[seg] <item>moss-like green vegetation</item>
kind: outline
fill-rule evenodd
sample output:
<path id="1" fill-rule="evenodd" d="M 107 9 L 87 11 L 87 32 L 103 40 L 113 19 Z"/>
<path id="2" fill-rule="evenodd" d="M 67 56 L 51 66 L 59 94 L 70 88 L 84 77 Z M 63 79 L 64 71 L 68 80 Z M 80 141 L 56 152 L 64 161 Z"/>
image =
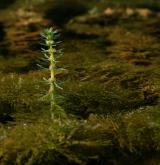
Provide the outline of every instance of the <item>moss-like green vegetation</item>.
<path id="1" fill-rule="evenodd" d="M 89 3 L 89 1 L 78 1 L 68 4 L 56 2 L 51 6 L 53 0 L 46 1 L 39 3 L 35 0 L 33 4 L 28 1 L 32 7 L 28 10 L 13 11 L 19 20 L 16 26 L 25 37 L 22 37 L 22 44 L 16 45 L 16 49 L 12 46 L 6 46 L 15 43 L 14 37 L 9 38 L 9 34 L 15 31 L 14 26 L 8 26 L 7 21 L 9 16 L 4 17 L 5 13 L 0 15 L 1 29 L 4 35 L 0 44 L 0 50 L 7 50 L 0 53 L 0 152 L 0 164 L 5 165 L 73 165 L 88 165 L 92 164 L 101 165 L 156 165 L 160 164 L 160 71 L 160 33 L 158 25 L 160 23 L 158 14 L 159 6 L 159 2 L 151 0 L 131 1 L 102 1 Z M 37 25 L 37 22 L 48 22 L 40 17 L 36 18 L 40 14 L 54 22 L 55 15 L 51 15 L 51 9 L 66 7 L 70 9 L 74 8 L 74 5 L 79 6 L 81 12 L 66 16 L 60 25 L 60 31 L 62 35 L 64 51 L 65 53 L 57 64 L 57 68 L 62 66 L 67 70 L 57 70 L 55 73 L 55 78 L 63 89 L 57 90 L 56 95 L 56 103 L 64 110 L 68 117 L 61 120 L 55 117 L 54 120 L 50 120 L 50 102 L 41 100 L 48 88 L 41 80 L 45 77 L 50 77 L 49 73 L 44 70 L 39 69 L 36 64 L 38 63 L 47 67 L 49 66 L 38 58 L 43 56 L 39 51 L 39 44 L 34 48 L 36 42 L 40 42 L 40 33 L 45 25 Z M 45 10 L 40 11 L 44 13 L 34 14 L 41 9 L 34 10 L 34 4 L 44 4 Z M 16 37 L 16 42 L 21 44 L 21 38 Z M 76 17 L 72 17 L 83 12 L 86 14 Z M 64 18 L 57 13 L 56 18 Z M 10 23 L 17 20 L 11 17 Z M 149 8 L 141 10 L 141 6 Z M 33 19 L 37 21 L 35 27 Z M 34 50 L 30 51 L 31 46 Z M 26 11 L 27 17 L 24 16 Z M 85 11 L 81 8 L 85 7 Z M 27 50 L 23 50 L 25 46 Z"/>

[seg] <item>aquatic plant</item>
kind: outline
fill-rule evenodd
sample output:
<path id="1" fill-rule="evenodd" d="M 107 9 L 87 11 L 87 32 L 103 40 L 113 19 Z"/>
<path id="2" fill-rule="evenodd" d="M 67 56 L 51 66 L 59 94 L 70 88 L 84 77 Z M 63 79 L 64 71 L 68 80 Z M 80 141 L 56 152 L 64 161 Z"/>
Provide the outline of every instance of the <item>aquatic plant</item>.
<path id="1" fill-rule="evenodd" d="M 61 41 L 59 41 L 59 36 L 60 36 L 57 30 L 53 30 L 52 26 L 51 28 L 45 29 L 41 35 L 43 40 L 42 46 L 43 44 L 44 48 L 42 48 L 42 50 L 44 57 L 42 58 L 43 62 L 44 60 L 48 65 L 50 67 L 46 68 L 41 65 L 37 65 L 43 69 L 48 70 L 49 70 L 50 76 L 48 79 L 44 78 L 43 79 L 46 84 L 49 84 L 49 89 L 47 93 L 43 98 L 48 98 L 50 103 L 50 108 L 52 120 L 54 117 L 55 113 L 59 114 L 58 115 L 62 114 L 60 112 L 63 112 L 64 115 L 64 113 L 63 109 L 59 106 L 57 105 L 56 100 L 56 88 L 63 89 L 57 84 L 55 76 L 57 59 L 63 54 L 62 49 L 59 48 L 59 43 L 60 45 Z M 57 113 L 56 111 L 57 111 L 59 112 Z M 60 69 L 62 69 L 61 67 Z"/>

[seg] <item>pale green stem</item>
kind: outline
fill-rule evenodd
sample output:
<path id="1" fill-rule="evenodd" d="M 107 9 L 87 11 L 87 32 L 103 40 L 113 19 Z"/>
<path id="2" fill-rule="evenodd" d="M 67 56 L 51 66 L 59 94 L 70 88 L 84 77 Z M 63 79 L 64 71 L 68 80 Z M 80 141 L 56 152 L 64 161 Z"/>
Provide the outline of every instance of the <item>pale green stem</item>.
<path id="1" fill-rule="evenodd" d="M 55 78 L 55 64 L 54 60 L 55 62 L 54 57 L 54 52 L 51 44 L 49 47 L 50 58 L 49 61 L 50 59 L 50 64 L 49 68 L 50 72 L 50 86 L 49 91 L 50 99 L 50 103 L 51 117 L 53 120 L 53 111 L 55 107 L 55 103 L 56 105 L 55 100 L 55 84 L 54 86 Z"/>

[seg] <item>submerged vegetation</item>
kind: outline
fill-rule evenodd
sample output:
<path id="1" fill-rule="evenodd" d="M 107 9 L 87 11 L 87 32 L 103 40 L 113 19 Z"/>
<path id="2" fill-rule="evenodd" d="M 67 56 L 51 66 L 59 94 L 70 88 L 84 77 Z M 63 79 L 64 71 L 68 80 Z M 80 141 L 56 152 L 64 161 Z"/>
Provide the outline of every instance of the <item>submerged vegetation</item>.
<path id="1" fill-rule="evenodd" d="M 159 7 L 159 2 L 155 0 L 127 1 L 122 0 L 116 1 L 85 1 L 59 0 L 25 1 L 26 6 L 23 6 L 21 1 L 17 0 L 14 4 L 8 6 L 7 12 L 3 11 L 0 15 L 0 34 L 2 31 L 2 36 L 0 44 L 0 164 L 5 165 L 91 165 L 160 165 L 160 70 L 159 66 L 160 62 L 159 54 L 160 55 Z M 61 57 L 62 53 L 61 45 L 59 47 L 59 33 L 51 28 L 46 29 L 46 27 L 51 27 L 54 23 L 55 29 L 59 29 L 62 35 L 63 45 L 66 55 Z M 66 13 L 59 13 L 65 9 L 69 10 L 78 8 L 80 12 Z M 38 44 L 43 37 L 42 45 Z M 42 46 L 43 58 L 40 51 Z M 12 15 L 8 15 L 8 9 Z M 59 69 L 62 65 L 65 69 Z"/>
<path id="2" fill-rule="evenodd" d="M 49 98 L 50 106 L 50 110 L 52 119 L 54 119 L 54 117 L 56 113 L 60 116 L 60 112 L 61 114 L 62 112 L 62 108 L 59 108 L 61 107 L 57 105 L 56 100 L 56 88 L 58 88 L 62 90 L 62 88 L 57 84 L 55 76 L 56 68 L 57 67 L 56 64 L 58 62 L 57 60 L 59 56 L 62 56 L 63 52 L 62 53 L 62 49 L 58 49 L 59 45 L 62 42 L 58 40 L 59 36 L 59 35 L 57 30 L 53 30 L 52 28 L 48 28 L 50 29 L 45 29 L 43 33 L 41 35 L 44 40 L 43 46 L 46 46 L 46 48 L 42 48 L 42 53 L 43 51 L 44 57 L 40 59 L 48 63 L 49 61 L 49 68 L 46 68 L 40 65 L 37 65 L 42 69 L 49 70 L 50 75 L 49 79 L 43 78 L 44 82 L 47 84 L 49 84 L 49 89 L 47 93 L 43 98 L 47 98 L 47 101 Z M 61 111 L 59 111 L 60 109 Z M 61 69 L 62 71 L 62 68 Z M 57 111 L 59 112 L 56 112 Z"/>

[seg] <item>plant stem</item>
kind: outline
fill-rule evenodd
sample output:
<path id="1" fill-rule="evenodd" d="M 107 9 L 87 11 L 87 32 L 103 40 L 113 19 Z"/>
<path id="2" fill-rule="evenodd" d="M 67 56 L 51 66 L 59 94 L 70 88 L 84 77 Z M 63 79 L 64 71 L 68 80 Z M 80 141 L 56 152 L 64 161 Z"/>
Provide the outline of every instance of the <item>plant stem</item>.
<path id="1" fill-rule="evenodd" d="M 50 100 L 50 106 L 51 116 L 53 119 L 53 111 L 55 107 L 56 102 L 55 101 L 55 84 L 54 86 L 55 78 L 55 65 L 54 54 L 54 50 L 51 44 L 49 46 L 50 59 L 49 57 L 50 64 L 49 68 L 50 72 L 50 86 L 49 90 Z"/>
<path id="2" fill-rule="evenodd" d="M 50 103 L 50 109 L 51 119 L 53 120 L 55 116 L 65 116 L 64 110 L 59 106 L 57 105 L 56 100 L 56 88 L 63 89 L 57 85 L 59 84 L 56 84 L 55 72 L 56 70 L 56 60 L 57 56 L 58 56 L 62 55 L 62 51 L 63 50 L 59 49 L 59 44 L 60 42 L 58 40 L 59 34 L 58 36 L 58 31 L 56 30 L 53 31 L 53 28 L 48 28 L 50 29 L 45 29 L 43 33 L 41 35 L 44 41 L 45 48 L 42 48 L 42 53 L 43 51 L 44 55 L 43 61 L 47 61 L 47 65 L 49 61 L 49 68 L 42 67 L 44 66 L 39 65 L 40 67 L 48 70 L 49 69 L 50 75 L 49 79 L 44 78 L 44 80 L 48 85 L 49 83 L 49 89 L 46 96 L 47 96 L 48 100 Z"/>

